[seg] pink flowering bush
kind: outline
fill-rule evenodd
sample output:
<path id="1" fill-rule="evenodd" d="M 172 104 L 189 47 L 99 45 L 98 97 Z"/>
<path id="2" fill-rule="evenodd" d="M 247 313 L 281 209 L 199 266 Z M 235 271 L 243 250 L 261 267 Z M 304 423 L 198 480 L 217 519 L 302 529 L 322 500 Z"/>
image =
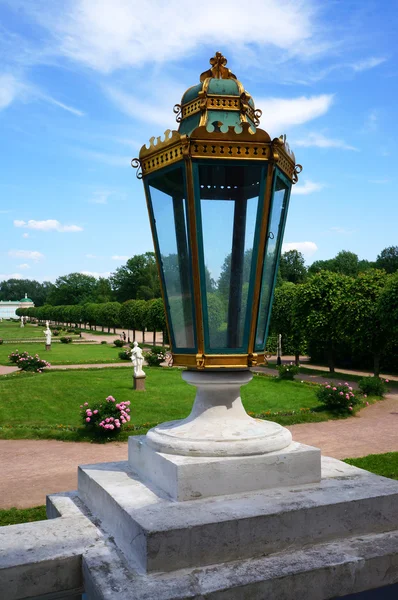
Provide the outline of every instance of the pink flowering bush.
<path id="1" fill-rule="evenodd" d="M 109 396 L 101 403 L 96 403 L 91 405 L 87 402 L 80 406 L 82 420 L 84 425 L 96 435 L 103 437 L 114 437 L 118 435 L 122 429 L 124 424 L 130 422 L 130 401 L 124 401 L 117 403 L 113 396 Z"/>
<path id="2" fill-rule="evenodd" d="M 327 383 L 320 386 L 316 392 L 317 397 L 320 402 L 324 404 L 326 408 L 332 411 L 345 413 L 349 413 L 353 412 L 354 406 L 360 403 L 360 400 L 355 395 L 351 386 L 350 387 L 347 382 L 343 384 Z"/>
<path id="3" fill-rule="evenodd" d="M 21 352 L 17 350 L 8 356 L 10 362 L 14 363 L 17 367 L 23 371 L 28 371 L 42 373 L 44 368 L 52 366 L 51 364 L 45 360 L 40 358 L 37 353 L 32 357 L 27 351 Z"/>

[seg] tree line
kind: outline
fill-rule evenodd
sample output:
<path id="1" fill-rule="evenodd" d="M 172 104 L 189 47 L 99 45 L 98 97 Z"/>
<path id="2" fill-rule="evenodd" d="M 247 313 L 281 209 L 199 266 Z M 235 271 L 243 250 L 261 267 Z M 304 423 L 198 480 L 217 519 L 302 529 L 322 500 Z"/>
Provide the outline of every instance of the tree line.
<path id="1" fill-rule="evenodd" d="M 384 270 L 370 268 L 353 276 L 326 270 L 321 271 L 309 277 L 302 283 L 284 282 L 276 288 L 270 327 L 271 334 L 282 334 L 285 346 L 296 356 L 296 363 L 300 354 L 308 353 L 314 361 L 326 361 L 332 373 L 336 366 L 361 367 L 373 367 L 374 375 L 379 376 L 381 368 L 397 371 L 398 345 L 398 271 L 389 274 Z"/>
<path id="2" fill-rule="evenodd" d="M 93 303 L 54 306 L 50 305 L 44 305 L 40 307 L 18 308 L 16 314 L 21 317 L 26 317 L 43 322 L 48 320 L 58 325 L 66 324 L 71 327 L 96 329 L 101 326 L 103 332 L 106 327 L 109 333 L 112 328 L 115 333 L 117 326 L 132 331 L 134 339 L 136 330 L 144 331 L 161 331 L 166 337 L 166 323 L 163 302 L 160 298 L 147 301 L 143 300 L 129 300 L 123 303 L 115 302 Z"/>

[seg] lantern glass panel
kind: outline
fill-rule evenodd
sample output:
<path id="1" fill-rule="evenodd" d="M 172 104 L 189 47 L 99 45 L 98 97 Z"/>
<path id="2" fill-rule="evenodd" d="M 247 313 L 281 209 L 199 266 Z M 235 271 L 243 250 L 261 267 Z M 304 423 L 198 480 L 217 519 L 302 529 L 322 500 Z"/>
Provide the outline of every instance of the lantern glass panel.
<path id="1" fill-rule="evenodd" d="M 203 243 L 202 278 L 205 315 L 205 341 L 206 351 L 247 351 L 249 325 L 251 317 L 251 273 L 256 257 L 256 225 L 258 221 L 259 205 L 259 196 L 262 192 L 265 175 L 263 167 L 257 165 L 251 166 L 212 163 L 199 165 L 197 174 L 199 186 L 200 209 Z"/>
<path id="2" fill-rule="evenodd" d="M 170 324 L 173 349 L 194 351 L 196 346 L 194 326 L 193 302 L 190 251 L 188 235 L 187 214 L 183 169 L 178 167 L 151 178 L 148 186 L 152 212 L 152 218 L 155 226 L 158 257 L 160 261 L 165 294 L 166 305 Z"/>
<path id="3" fill-rule="evenodd" d="M 263 270 L 261 291 L 258 320 L 257 326 L 255 350 L 260 352 L 264 350 L 272 300 L 281 243 L 282 241 L 290 187 L 279 175 L 276 175 L 273 192 L 271 213 L 268 230 L 268 237 Z"/>

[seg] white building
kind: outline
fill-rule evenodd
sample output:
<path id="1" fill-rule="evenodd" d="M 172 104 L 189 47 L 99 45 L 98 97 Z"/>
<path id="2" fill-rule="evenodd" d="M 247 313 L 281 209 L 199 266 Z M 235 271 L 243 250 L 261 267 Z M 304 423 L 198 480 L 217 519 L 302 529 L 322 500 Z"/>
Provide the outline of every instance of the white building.
<path id="1" fill-rule="evenodd" d="M 5 319 L 18 318 L 15 311 L 19 308 L 27 308 L 34 307 L 34 302 L 25 294 L 24 298 L 20 300 L 0 301 L 0 318 Z"/>

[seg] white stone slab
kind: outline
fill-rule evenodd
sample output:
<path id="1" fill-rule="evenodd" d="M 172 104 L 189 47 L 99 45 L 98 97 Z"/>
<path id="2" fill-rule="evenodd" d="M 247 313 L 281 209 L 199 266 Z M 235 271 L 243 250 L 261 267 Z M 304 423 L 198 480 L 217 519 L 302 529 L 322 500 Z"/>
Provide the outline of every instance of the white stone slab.
<path id="1" fill-rule="evenodd" d="M 340 538 L 398 530 L 398 483 L 355 468 L 333 459 L 326 459 L 325 464 L 325 477 L 318 483 L 181 502 L 172 501 L 163 493 L 145 485 L 129 467 L 128 462 L 91 465 L 79 468 L 79 495 L 95 517 L 100 519 L 103 527 L 115 540 L 131 566 L 142 572 L 169 571 L 251 558 Z"/>
<path id="2" fill-rule="evenodd" d="M 398 531 L 394 532 L 348 538 L 323 544 L 310 545 L 299 550 L 288 549 L 275 555 L 199 568 L 182 570 L 172 573 L 137 576 L 127 569 L 119 554 L 109 546 L 96 547 L 89 550 L 83 558 L 85 589 L 90 600 L 305 600 L 326 600 L 398 583 Z"/>
<path id="3" fill-rule="evenodd" d="M 285 449 L 258 455 L 235 457 L 195 457 L 161 453 L 155 450 L 147 443 L 146 436 L 129 436 L 129 462 L 131 469 L 139 475 L 142 480 L 163 490 L 173 499 L 180 501 L 267 489 L 277 487 L 319 482 L 321 478 L 321 454 L 319 449 L 299 443 L 293 442 Z"/>

